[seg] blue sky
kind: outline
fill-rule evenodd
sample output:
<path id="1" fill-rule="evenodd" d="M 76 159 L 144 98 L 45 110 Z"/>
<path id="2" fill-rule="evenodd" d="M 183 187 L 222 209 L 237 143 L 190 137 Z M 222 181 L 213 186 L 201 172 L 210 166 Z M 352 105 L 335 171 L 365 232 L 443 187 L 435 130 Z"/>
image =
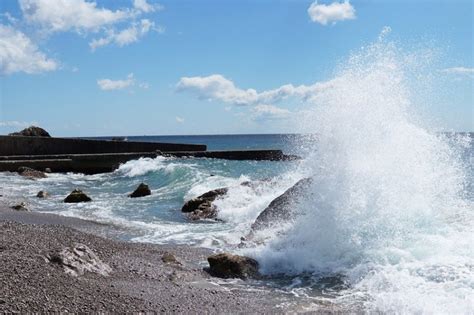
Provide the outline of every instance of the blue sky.
<path id="1" fill-rule="evenodd" d="M 293 0 L 165 1 L 143 0 L 98 1 L 84 0 L 3 0 L 0 4 L 0 81 L 0 134 L 20 129 L 33 122 L 58 136 L 192 134 L 263 133 L 296 132 L 294 116 L 306 100 L 297 98 L 303 88 L 332 79 L 337 66 L 354 51 L 376 40 L 382 29 L 388 25 L 392 30 L 390 36 L 404 48 L 421 47 L 435 50 L 440 56 L 430 69 L 436 78 L 433 91 L 422 110 L 442 128 L 460 131 L 474 130 L 473 2 L 468 0 L 440 1 L 311 1 Z M 292 89 L 280 88 L 291 83 Z"/>

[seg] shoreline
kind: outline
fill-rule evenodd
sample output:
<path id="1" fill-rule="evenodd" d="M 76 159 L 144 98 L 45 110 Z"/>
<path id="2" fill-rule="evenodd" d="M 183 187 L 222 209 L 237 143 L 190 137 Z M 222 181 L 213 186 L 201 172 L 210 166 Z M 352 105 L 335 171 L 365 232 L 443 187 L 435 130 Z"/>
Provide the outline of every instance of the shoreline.
<path id="1" fill-rule="evenodd" d="M 86 312 L 106 311 L 110 312 L 151 311 L 182 313 L 259 313 L 268 312 L 277 313 L 303 311 L 290 296 L 278 293 L 274 290 L 245 289 L 246 283 L 241 280 L 227 280 L 213 278 L 203 270 L 204 263 L 212 251 L 207 249 L 180 245 L 162 245 L 127 242 L 115 239 L 105 230 L 115 229 L 106 225 L 80 219 L 38 212 L 19 212 L 8 208 L 4 201 L 0 201 L 0 231 L 2 242 L 0 249 L 0 312 L 47 312 L 51 311 Z M 48 255 L 82 243 L 88 247 L 112 270 L 107 277 L 90 271 L 76 277 L 68 274 L 58 265 L 48 260 Z M 318 312 L 328 312 L 328 308 L 323 306 Z M 174 256 L 177 262 L 164 258 Z M 241 285 L 234 286 L 235 281 Z"/>

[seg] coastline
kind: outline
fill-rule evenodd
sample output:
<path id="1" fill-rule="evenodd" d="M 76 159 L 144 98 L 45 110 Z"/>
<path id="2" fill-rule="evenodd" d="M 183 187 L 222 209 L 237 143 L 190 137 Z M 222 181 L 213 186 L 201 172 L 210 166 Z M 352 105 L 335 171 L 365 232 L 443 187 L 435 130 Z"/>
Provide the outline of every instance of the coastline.
<path id="1" fill-rule="evenodd" d="M 160 245 L 126 242 L 102 236 L 109 227 L 89 221 L 50 214 L 34 212 L 20 212 L 9 209 L 4 203 L 0 201 L 0 231 L 2 242 L 1 246 L 0 281 L 0 312 L 95 312 L 99 311 L 118 312 L 154 311 L 184 313 L 253 313 L 298 311 L 297 306 L 288 304 L 289 297 L 269 290 L 247 290 L 240 286 L 226 287 L 225 280 L 213 278 L 203 270 L 203 263 L 211 252 L 210 250 L 188 246 Z M 67 274 L 59 265 L 52 263 L 46 258 L 52 253 L 76 244 L 83 244 L 89 247 L 102 261 L 110 266 L 113 271 L 107 276 L 89 272 L 76 277 Z M 178 262 L 170 262 L 162 257 L 172 254 Z"/>

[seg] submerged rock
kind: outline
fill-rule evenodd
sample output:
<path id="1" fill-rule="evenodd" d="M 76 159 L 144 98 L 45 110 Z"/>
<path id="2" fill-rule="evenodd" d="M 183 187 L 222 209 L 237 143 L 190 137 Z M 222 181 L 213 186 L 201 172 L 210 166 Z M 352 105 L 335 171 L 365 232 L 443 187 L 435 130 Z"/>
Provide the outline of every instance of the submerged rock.
<path id="1" fill-rule="evenodd" d="M 92 199 L 80 190 L 78 189 L 76 189 L 72 191 L 64 200 L 65 203 L 73 203 L 88 202 L 92 201 Z"/>
<path id="2" fill-rule="evenodd" d="M 258 271 L 259 265 L 257 261 L 253 259 L 248 257 L 235 255 L 227 253 L 223 253 L 214 255 L 208 257 L 209 266 L 208 272 L 213 276 L 223 278 L 240 278 L 244 279 L 249 278 L 258 278 L 260 275 Z"/>
<path id="3" fill-rule="evenodd" d="M 146 196 L 151 195 L 151 191 L 148 185 L 144 183 L 141 183 L 135 190 L 133 193 L 129 194 L 129 197 L 132 198 L 142 197 Z"/>
<path id="4" fill-rule="evenodd" d="M 29 211 L 29 209 L 27 207 L 26 203 L 22 202 L 16 205 L 12 206 L 11 205 L 11 209 L 18 211 Z"/>
<path id="5" fill-rule="evenodd" d="M 49 196 L 49 194 L 45 191 L 39 191 L 36 196 L 38 197 L 36 198 L 45 198 Z"/>
<path id="6" fill-rule="evenodd" d="M 88 247 L 82 244 L 74 244 L 76 246 L 64 248 L 61 252 L 49 254 L 47 258 L 51 262 L 61 265 L 66 273 L 74 276 L 78 276 L 82 275 L 86 272 L 96 273 L 107 277 L 112 270 L 109 265 L 101 261 L 95 253 Z"/>
<path id="7" fill-rule="evenodd" d="M 47 176 L 44 172 L 40 171 L 27 167 L 19 167 L 18 169 L 18 173 L 21 177 L 22 176 L 30 178 L 47 178 Z"/>
<path id="8" fill-rule="evenodd" d="M 216 218 L 217 214 L 217 210 L 213 202 L 220 196 L 224 195 L 228 192 L 228 188 L 220 188 L 218 189 L 212 190 L 201 195 L 186 202 L 182 207 L 181 211 L 187 214 L 188 218 L 192 220 L 207 219 L 211 219 Z"/>
<path id="9" fill-rule="evenodd" d="M 27 128 L 26 128 L 21 131 L 8 134 L 11 136 L 20 136 L 39 137 L 51 137 L 49 133 L 45 130 L 42 128 L 35 126 L 31 126 Z"/>

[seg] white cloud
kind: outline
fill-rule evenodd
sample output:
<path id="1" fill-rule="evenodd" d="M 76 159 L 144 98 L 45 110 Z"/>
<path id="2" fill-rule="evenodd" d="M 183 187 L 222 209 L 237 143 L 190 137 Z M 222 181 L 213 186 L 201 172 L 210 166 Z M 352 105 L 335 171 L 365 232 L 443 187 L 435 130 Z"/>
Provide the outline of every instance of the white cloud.
<path id="1" fill-rule="evenodd" d="M 184 121 L 184 118 L 177 116 L 176 117 L 176 122 L 179 123 L 184 123 L 185 119 Z"/>
<path id="2" fill-rule="evenodd" d="M 56 70 L 60 66 L 53 60 L 48 58 L 43 52 L 39 51 L 38 47 L 32 42 L 30 38 L 20 31 L 10 26 L 0 25 L 0 74 L 11 74 L 17 72 L 24 72 L 30 74 Z"/>
<path id="3" fill-rule="evenodd" d="M 228 103 L 232 103 L 238 105 L 247 105 L 257 101 L 257 92 L 253 89 L 243 90 L 236 87 L 232 81 L 219 74 L 216 74 L 205 77 L 185 77 L 181 78 L 177 85 L 178 91 L 188 90 L 197 94 L 200 99 L 207 99 L 211 100 L 216 99 Z"/>
<path id="4" fill-rule="evenodd" d="M 130 73 L 125 80 L 121 80 L 101 79 L 97 80 L 97 83 L 100 89 L 103 90 L 107 91 L 112 90 L 118 90 L 126 88 L 131 86 L 134 85 L 135 81 L 133 74 L 134 73 Z"/>
<path id="5" fill-rule="evenodd" d="M 257 120 L 272 120 L 283 119 L 287 118 L 292 114 L 289 110 L 281 108 L 276 106 L 264 104 L 262 104 L 254 107 L 253 106 L 252 113 L 252 119 Z"/>
<path id="6" fill-rule="evenodd" d="M 98 8 L 96 2 L 91 2 L 83 0 L 19 0 L 20 7 L 26 20 L 31 23 L 37 24 L 41 26 L 46 30 L 51 31 L 65 31 L 74 30 L 78 32 L 89 31 L 96 31 L 101 27 L 123 21 L 132 17 L 135 13 L 131 10 L 127 9 L 114 11 L 104 8 Z"/>
<path id="7" fill-rule="evenodd" d="M 469 75 L 474 75 L 474 68 L 460 67 L 451 67 L 453 68 L 448 68 L 441 70 L 442 72 L 450 74 L 462 75 L 466 75 L 471 76 Z"/>
<path id="8" fill-rule="evenodd" d="M 331 22 L 336 23 L 336 21 L 341 21 L 351 19 L 356 19 L 355 10 L 348 0 L 343 1 L 345 2 L 334 2 L 328 5 L 320 4 L 316 1 L 311 4 L 307 11 L 312 21 L 325 25 Z"/>
<path id="9" fill-rule="evenodd" d="M 32 122 L 16 121 L 0 121 L 0 127 L 15 127 L 22 128 L 34 125 L 38 124 L 36 122 Z"/>
<path id="10" fill-rule="evenodd" d="M 142 37 L 148 33 L 152 29 L 162 33 L 163 29 L 161 28 L 156 28 L 154 23 L 147 19 L 143 19 L 138 23 L 133 23 L 130 27 L 123 30 L 117 33 L 111 29 L 108 33 L 107 36 L 97 39 L 92 40 L 89 44 L 90 47 L 93 51 L 98 48 L 109 44 L 114 43 L 120 47 L 136 42 Z"/>
<path id="11" fill-rule="evenodd" d="M 216 100 L 235 105 L 256 105 L 274 103 L 279 102 L 289 97 L 296 97 L 303 100 L 308 100 L 316 93 L 330 87 L 334 83 L 331 81 L 309 85 L 303 85 L 295 86 L 291 84 L 284 85 L 275 89 L 263 91 L 259 93 L 254 89 L 248 89 L 246 90 L 236 87 L 232 81 L 219 74 L 215 74 L 205 77 L 185 77 L 181 78 L 177 85 L 177 91 L 188 91 L 197 95 L 199 99 Z"/>
<path id="12" fill-rule="evenodd" d="M 133 4 L 135 9 L 136 9 L 145 13 L 153 12 L 158 11 L 163 9 L 163 6 L 159 4 L 150 4 L 146 1 L 148 0 L 134 0 Z"/>
<path id="13" fill-rule="evenodd" d="M 134 86 L 138 86 L 138 87 L 143 89 L 147 89 L 149 88 L 149 84 L 145 82 L 138 82 L 134 77 L 134 73 L 129 73 L 126 79 L 122 80 L 101 79 L 97 80 L 97 84 L 101 90 L 108 91 L 115 90 L 119 90 Z"/>

